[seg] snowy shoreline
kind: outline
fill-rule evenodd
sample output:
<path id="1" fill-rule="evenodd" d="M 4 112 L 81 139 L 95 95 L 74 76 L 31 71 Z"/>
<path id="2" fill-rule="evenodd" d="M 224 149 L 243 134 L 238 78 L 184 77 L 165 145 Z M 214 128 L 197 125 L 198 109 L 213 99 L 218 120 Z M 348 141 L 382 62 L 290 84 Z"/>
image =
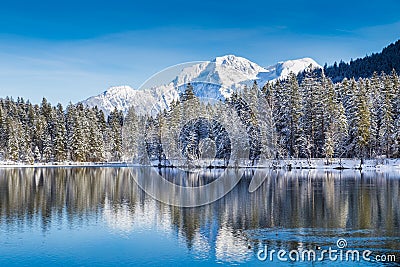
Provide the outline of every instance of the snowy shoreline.
<path id="1" fill-rule="evenodd" d="M 321 158 L 319 159 L 291 159 L 275 161 L 273 160 L 267 160 L 261 163 L 260 162 L 260 166 L 271 168 L 296 169 L 311 169 L 334 170 L 348 169 L 369 170 L 396 169 L 400 170 L 400 158 L 390 159 L 364 159 L 362 162 L 361 159 L 340 159 L 338 158 L 330 159 L 328 164 L 326 159 Z"/>
<path id="2" fill-rule="evenodd" d="M 127 167 L 128 165 L 127 163 L 123 162 L 114 162 L 110 163 L 104 162 L 72 162 L 42 163 L 27 164 L 23 163 L 9 162 L 0 162 L 0 168 L 56 168 L 73 167 L 77 168 L 90 167 Z"/>
<path id="3" fill-rule="evenodd" d="M 363 164 L 361 164 L 361 159 L 331 159 L 327 165 L 327 159 L 295 159 L 273 160 L 266 160 L 259 162 L 256 166 L 240 165 L 239 168 L 254 168 L 277 169 L 308 169 L 331 170 L 356 169 L 357 170 L 400 170 L 400 158 L 394 159 L 369 159 L 363 160 Z M 129 164 L 125 162 L 66 162 L 38 163 L 30 164 L 11 162 L 0 162 L 0 168 L 55 168 L 72 167 L 76 168 L 91 167 L 109 167 L 113 168 L 122 167 L 150 167 L 150 165 L 133 164 Z"/>

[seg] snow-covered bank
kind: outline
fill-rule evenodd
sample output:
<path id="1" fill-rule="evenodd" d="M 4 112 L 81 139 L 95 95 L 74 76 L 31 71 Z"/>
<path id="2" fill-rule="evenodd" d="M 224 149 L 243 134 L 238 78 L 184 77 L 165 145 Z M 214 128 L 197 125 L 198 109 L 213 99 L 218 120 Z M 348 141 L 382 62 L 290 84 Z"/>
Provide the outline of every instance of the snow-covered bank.
<path id="1" fill-rule="evenodd" d="M 256 167 L 259 168 L 296 169 L 319 169 L 326 170 L 349 169 L 376 170 L 400 170 L 400 158 L 396 159 L 365 159 L 362 164 L 360 159 L 331 159 L 328 163 L 326 159 L 296 159 L 274 160 L 266 160 L 258 162 Z M 8 161 L 4 162 L 0 161 L 0 168 L 29 168 L 58 167 L 134 167 L 142 167 L 146 165 L 132 164 L 125 162 L 61 162 L 39 163 L 30 164 Z M 244 168 L 248 168 L 250 165 L 238 165 Z"/>
<path id="2" fill-rule="evenodd" d="M 386 169 L 400 169 L 400 159 L 364 159 L 362 162 L 361 159 L 330 159 L 328 162 L 327 159 L 288 159 L 284 160 L 264 160 L 257 165 L 260 167 L 270 168 L 303 169 L 327 169 L 325 170 L 334 169 L 364 169 L 362 170 L 371 169 L 381 170 Z"/>
<path id="3" fill-rule="evenodd" d="M 0 168 L 45 168 L 66 167 L 127 167 L 127 163 L 125 162 L 60 162 L 40 163 L 29 164 L 18 162 L 10 162 L 12 161 L 2 162 L 0 160 Z"/>

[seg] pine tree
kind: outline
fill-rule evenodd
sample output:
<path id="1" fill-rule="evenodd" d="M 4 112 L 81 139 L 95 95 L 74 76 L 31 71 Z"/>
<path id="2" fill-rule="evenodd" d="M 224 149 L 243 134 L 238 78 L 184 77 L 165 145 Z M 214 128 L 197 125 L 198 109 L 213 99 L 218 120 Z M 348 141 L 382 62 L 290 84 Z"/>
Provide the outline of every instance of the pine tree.
<path id="1" fill-rule="evenodd" d="M 277 138 L 276 127 L 275 122 L 273 116 L 273 106 L 272 93 L 270 92 L 271 88 L 263 88 L 262 92 L 259 92 L 257 108 L 256 112 L 257 116 L 257 120 L 260 131 L 261 149 L 261 154 L 264 158 L 269 159 L 275 159 L 277 152 Z"/>
<path id="2" fill-rule="evenodd" d="M 305 77 L 301 85 L 303 97 L 303 116 L 301 122 L 303 131 L 302 142 L 302 147 L 303 155 L 310 157 L 319 157 L 323 155 L 323 151 L 324 129 L 325 129 L 323 112 L 324 108 L 322 98 L 323 92 L 321 84 L 314 72 L 310 71 L 305 73 Z"/>
<path id="3" fill-rule="evenodd" d="M 254 112 L 256 111 L 258 107 L 257 108 L 258 103 L 258 99 L 260 95 L 260 90 L 256 80 L 254 81 L 252 86 L 248 92 L 248 96 L 244 95 L 244 98 L 248 104 L 251 110 Z M 256 124 L 257 122 L 257 120 L 255 116 L 253 118 L 253 123 Z"/>
<path id="4" fill-rule="evenodd" d="M 36 118 L 34 122 L 34 129 L 32 138 L 33 146 L 37 146 L 39 149 L 41 154 L 43 154 L 44 146 L 44 141 L 46 137 L 47 127 L 47 125 L 44 116 L 37 114 Z"/>
<path id="5" fill-rule="evenodd" d="M 303 134 L 303 129 L 301 128 L 300 121 L 303 114 L 301 109 L 302 99 L 300 92 L 299 87 L 296 76 L 292 72 L 289 77 L 290 95 L 288 105 L 290 117 L 289 115 L 289 119 L 290 130 L 289 141 L 289 152 L 290 156 L 299 157 L 301 148 L 301 138 Z"/>
<path id="6" fill-rule="evenodd" d="M 392 138 L 392 142 L 393 142 L 392 146 L 393 156 L 399 158 L 400 156 L 400 130 L 399 132 L 400 126 L 400 80 L 398 75 L 394 69 L 393 68 L 391 75 L 391 77 L 393 88 L 394 97 L 393 102 L 393 113 L 394 123 L 393 121 L 394 128 L 394 132 Z"/>
<path id="7" fill-rule="evenodd" d="M 67 109 L 67 123 L 68 127 L 67 130 L 68 136 L 68 140 L 67 140 L 70 157 L 72 161 L 81 162 L 86 160 L 86 153 L 87 149 L 84 131 L 83 125 L 83 121 L 85 118 L 85 114 L 83 106 L 79 103 L 76 107 L 70 104 Z"/>
<path id="8" fill-rule="evenodd" d="M 55 118 L 54 129 L 55 133 L 54 142 L 54 159 L 59 162 L 65 161 L 67 157 L 66 148 L 66 133 L 67 135 L 65 123 L 64 112 L 61 104 L 58 104 L 57 107 L 56 111 L 53 110 L 56 114 L 52 116 Z"/>
<path id="9" fill-rule="evenodd" d="M 138 118 L 135 111 L 134 107 L 130 107 L 128 111 L 124 121 L 124 125 L 122 130 L 123 150 L 124 158 L 125 158 L 129 161 L 137 160 L 139 155 L 138 154 L 138 142 L 143 141 L 138 139 L 139 126 L 138 123 Z"/>
<path id="10" fill-rule="evenodd" d="M 194 89 L 192 85 L 189 83 L 188 83 L 183 94 L 181 94 L 180 98 L 181 102 L 182 102 L 194 99 L 195 97 Z"/>
<path id="11" fill-rule="evenodd" d="M 1 104 L 0 107 L 0 160 L 3 160 L 5 157 L 5 151 L 7 143 L 6 142 L 6 127 L 4 110 L 3 109 Z"/>
<path id="12" fill-rule="evenodd" d="M 288 141 L 288 130 L 287 132 L 289 112 L 287 110 L 289 100 L 289 96 L 287 92 L 282 84 L 282 82 L 278 80 L 274 85 L 272 90 L 272 94 L 268 94 L 269 92 L 266 93 L 268 98 L 273 101 L 272 107 L 273 107 L 274 120 L 277 134 L 277 152 L 276 157 L 277 159 L 284 158 L 288 156 L 288 151 L 287 147 Z"/>
<path id="13" fill-rule="evenodd" d="M 32 162 L 33 164 L 33 155 L 32 153 L 29 134 L 30 134 L 29 130 L 20 122 L 19 124 L 19 128 L 20 136 L 18 137 L 19 141 L 19 160 L 22 162 L 31 164 Z"/>
<path id="14" fill-rule="evenodd" d="M 365 85 L 366 91 L 368 95 L 368 104 L 371 115 L 370 130 L 371 135 L 371 139 L 369 147 L 369 156 L 373 157 L 381 154 L 380 139 L 380 130 L 382 122 L 381 121 L 381 111 L 382 113 L 381 107 L 382 103 L 381 92 L 381 88 L 379 79 L 378 74 L 374 72 L 373 76 L 365 81 Z"/>
<path id="15" fill-rule="evenodd" d="M 332 83 L 327 83 L 326 98 L 326 103 L 325 107 L 326 109 L 324 113 L 325 115 L 325 119 L 328 125 L 325 133 L 325 137 L 324 148 L 325 156 L 327 159 L 331 159 L 334 155 L 335 149 L 335 142 L 334 137 L 336 130 L 335 119 L 335 114 L 337 106 L 335 94 L 334 90 L 333 85 Z"/>
<path id="16" fill-rule="evenodd" d="M 20 134 L 19 129 L 16 122 L 14 121 L 9 117 L 8 117 L 6 122 L 7 126 L 8 137 L 7 146 L 8 149 L 7 154 L 7 158 L 15 162 L 19 161 L 19 144 L 18 135 Z"/>
<path id="17" fill-rule="evenodd" d="M 108 118 L 108 122 L 112 144 L 111 152 L 112 160 L 118 161 L 121 159 L 122 155 L 122 136 L 123 116 L 121 112 L 120 112 L 115 108 L 113 112 L 111 112 Z"/>
<path id="18" fill-rule="evenodd" d="M 356 152 L 362 159 L 367 155 L 367 148 L 369 144 L 370 140 L 370 111 L 367 104 L 367 99 L 368 99 L 364 85 L 360 82 L 358 91 L 356 93 L 356 100 L 355 113 L 353 118 L 356 138 L 355 137 L 356 145 Z"/>
<path id="19" fill-rule="evenodd" d="M 38 147 L 36 145 L 33 152 L 34 162 L 36 162 L 36 163 L 41 161 L 42 155 L 41 156 L 40 151 Z"/>
<path id="20" fill-rule="evenodd" d="M 67 106 L 66 111 L 65 119 L 66 133 L 66 156 L 67 160 L 72 160 L 73 152 L 73 145 L 74 125 L 74 119 L 76 115 L 76 111 L 75 106 L 71 103 Z"/>
<path id="21" fill-rule="evenodd" d="M 181 152 L 179 148 L 179 137 L 181 129 L 185 125 L 182 125 L 183 119 L 183 113 L 182 102 L 178 101 L 172 104 L 170 109 L 167 111 L 166 116 L 167 127 L 165 127 L 169 130 L 161 134 L 164 141 L 166 157 L 171 160 L 178 160 L 181 156 Z"/>
<path id="22" fill-rule="evenodd" d="M 87 113 L 87 121 L 90 122 L 89 125 L 89 129 L 88 134 L 89 132 L 88 149 L 87 160 L 94 162 L 99 162 L 104 161 L 105 157 L 104 145 L 104 141 L 101 129 L 100 128 L 99 122 L 96 116 L 96 111 L 94 108 L 93 110 L 89 110 Z"/>
<path id="23" fill-rule="evenodd" d="M 43 156 L 44 163 L 45 162 L 52 162 L 54 159 L 53 143 L 51 137 L 52 136 L 48 133 L 44 141 Z"/>
<path id="24" fill-rule="evenodd" d="M 381 108 L 382 112 L 381 116 L 382 126 L 380 130 L 380 144 L 384 151 L 387 158 L 391 157 L 392 137 L 394 130 L 394 120 L 393 107 L 394 91 L 390 76 L 382 75 L 383 82 L 384 84 L 382 92 L 382 99 L 383 99 Z"/>
<path id="25" fill-rule="evenodd" d="M 325 109 L 324 113 L 325 121 L 327 126 L 325 130 L 324 152 L 328 162 L 336 155 L 340 158 L 344 152 L 344 142 L 347 137 L 347 119 L 345 115 L 345 111 L 343 105 L 339 100 L 332 82 L 328 79 L 325 83 L 326 87 L 325 94 Z"/>
<path id="26" fill-rule="evenodd" d="M 291 73 L 287 80 L 264 84 L 261 91 L 255 81 L 251 87 L 245 86 L 243 90 L 233 93 L 227 103 L 237 112 L 229 117 L 220 104 L 201 103 L 195 95 L 193 86 L 188 84 L 179 100 L 172 102 L 168 110 L 162 111 L 156 116 L 152 117 L 148 115 L 140 116 L 132 107 L 125 118 L 121 111 L 115 109 L 106 120 L 103 112 L 96 107 L 92 108 L 85 107 L 81 104 L 69 104 L 65 111 L 60 103 L 54 108 L 44 97 L 40 105 L 33 105 L 19 96 L 15 102 L 10 96 L 0 100 L 0 160 L 9 160 L 27 163 L 71 160 L 76 161 L 97 161 L 134 159 L 139 162 L 146 162 L 147 154 L 157 159 L 162 164 L 167 164 L 166 158 L 173 160 L 182 157 L 180 142 L 181 129 L 192 119 L 195 131 L 190 132 L 185 153 L 194 159 L 201 157 L 199 137 L 204 136 L 205 126 L 199 126 L 204 118 L 208 121 L 221 121 L 225 124 L 244 125 L 245 135 L 237 136 L 241 129 L 231 129 L 236 138 L 231 138 L 232 146 L 249 148 L 251 161 L 259 159 L 260 155 L 266 158 L 306 157 L 326 157 L 328 162 L 332 157 L 376 157 L 384 154 L 388 157 L 400 157 L 400 103 L 400 84 L 398 74 L 393 70 L 390 75 L 374 73 L 372 77 L 358 80 L 352 79 L 333 84 L 323 71 L 307 71 L 297 77 Z M 354 70 L 344 68 L 342 62 L 337 67 L 338 75 L 346 76 Z M 223 153 L 225 160 L 230 152 L 217 149 L 217 153 Z M 300 86 L 297 79 L 302 79 Z M 241 122 L 233 122 L 237 118 Z"/>

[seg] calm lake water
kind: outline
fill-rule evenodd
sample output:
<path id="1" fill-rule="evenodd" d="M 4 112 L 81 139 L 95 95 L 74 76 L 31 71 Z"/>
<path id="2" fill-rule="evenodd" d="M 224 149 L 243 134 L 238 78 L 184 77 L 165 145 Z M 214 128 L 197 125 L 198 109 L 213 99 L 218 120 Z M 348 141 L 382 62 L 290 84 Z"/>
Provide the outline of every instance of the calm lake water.
<path id="1" fill-rule="evenodd" d="M 356 250 L 360 253 L 360 262 L 350 261 L 329 260 L 328 255 L 321 261 L 316 260 L 313 265 L 342 265 L 387 266 L 398 265 L 400 261 L 400 172 L 381 173 L 373 171 L 362 173 L 355 171 L 266 171 L 268 177 L 258 190 L 252 193 L 247 192 L 251 180 L 244 177 L 234 189 L 223 198 L 211 204 L 196 208 L 180 208 L 166 205 L 151 198 L 137 186 L 128 168 L 20 168 L 16 169 L 0 169 L 0 266 L 119 266 L 123 265 L 140 266 L 211 266 L 216 265 L 285 266 L 310 266 L 310 261 L 291 261 L 288 255 L 293 251 L 315 250 L 318 257 L 323 250 L 338 249 L 337 240 L 343 238 L 348 244 L 342 248 L 343 256 L 349 250 Z M 260 261 L 265 252 L 270 253 L 272 249 L 286 251 L 286 258 L 290 262 L 281 262 L 274 253 L 273 260 Z M 378 255 L 394 255 L 396 262 L 384 264 L 373 259 Z M 361 253 L 371 250 L 370 262 L 362 260 Z"/>

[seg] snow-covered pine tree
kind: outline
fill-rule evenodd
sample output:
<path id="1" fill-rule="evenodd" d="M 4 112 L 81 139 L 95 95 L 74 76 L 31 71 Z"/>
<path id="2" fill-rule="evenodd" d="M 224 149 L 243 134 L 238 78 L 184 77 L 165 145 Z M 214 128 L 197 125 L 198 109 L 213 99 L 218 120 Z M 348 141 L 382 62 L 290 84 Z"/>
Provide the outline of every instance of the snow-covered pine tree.
<path id="1" fill-rule="evenodd" d="M 86 160 L 86 154 L 87 148 L 86 143 L 82 121 L 85 119 L 85 114 L 84 109 L 82 104 L 78 104 L 77 106 L 70 104 L 67 109 L 68 141 L 67 140 L 69 153 L 72 161 L 81 162 Z"/>
<path id="2" fill-rule="evenodd" d="M 386 75 L 382 72 L 381 78 L 383 81 L 383 87 L 381 93 L 382 97 L 381 114 L 381 126 L 379 134 L 380 138 L 380 145 L 387 158 L 391 157 L 392 139 L 394 131 L 394 114 L 393 109 L 394 105 L 393 101 L 394 97 L 394 90 L 390 76 Z"/>
<path id="3" fill-rule="evenodd" d="M 277 136 L 275 123 L 273 115 L 273 102 L 271 98 L 271 92 L 269 87 L 265 87 L 259 93 L 256 113 L 258 125 L 260 130 L 261 152 L 262 158 L 270 159 L 274 159 L 277 153 L 276 149 L 277 145 Z"/>
<path id="4" fill-rule="evenodd" d="M 188 83 L 186 86 L 185 90 L 184 91 L 180 96 L 180 100 L 181 102 L 191 100 L 195 98 L 195 95 L 193 85 L 192 87 L 191 83 Z"/>
<path id="5" fill-rule="evenodd" d="M 232 94 L 230 98 L 227 102 L 236 112 L 241 122 L 244 126 L 246 130 L 247 138 L 241 137 L 239 139 L 246 139 L 249 144 L 249 156 L 250 164 L 254 165 L 257 159 L 259 159 L 261 151 L 260 132 L 259 126 L 257 120 L 256 110 L 252 110 L 248 103 L 250 100 L 246 101 L 244 93 L 239 95 L 237 94 Z M 248 89 L 247 93 L 249 97 L 250 92 Z"/>
<path id="6" fill-rule="evenodd" d="M 103 133 L 102 135 L 101 127 L 97 118 L 97 109 L 87 109 L 86 116 L 86 121 L 88 125 L 88 129 L 87 131 L 88 135 L 87 140 L 88 138 L 88 152 L 86 156 L 86 160 L 93 162 L 101 162 L 105 160 L 104 144 Z"/>
<path id="7" fill-rule="evenodd" d="M 360 152 L 359 154 L 362 158 L 367 156 L 367 151 L 368 145 L 370 141 L 370 111 L 368 107 L 368 99 L 365 88 L 364 84 L 361 84 L 360 89 L 359 87 L 358 102 L 358 108 L 360 117 L 359 118 L 359 123 L 358 127 L 359 135 L 359 141 L 358 141 Z"/>
<path id="8" fill-rule="evenodd" d="M 382 149 L 380 145 L 380 130 L 382 122 L 381 121 L 381 117 L 382 108 L 381 110 L 382 102 L 381 92 L 382 90 L 380 80 L 378 74 L 374 72 L 371 78 L 365 80 L 365 85 L 366 91 L 368 95 L 368 104 L 371 115 L 370 130 L 371 135 L 371 139 L 369 147 L 369 157 L 374 157 L 382 154 Z"/>
<path id="9" fill-rule="evenodd" d="M 394 132 L 392 138 L 393 143 L 392 146 L 393 157 L 399 158 L 400 156 L 400 102 L 400 80 L 398 75 L 396 71 L 393 69 L 391 73 L 391 77 L 393 88 L 394 96 L 393 103 L 393 107 L 394 115 L 393 113 L 394 123 Z"/>
<path id="10" fill-rule="evenodd" d="M 33 154 L 34 162 L 37 163 L 41 161 L 42 156 L 38 147 L 36 145 L 33 151 Z"/>
<path id="11" fill-rule="evenodd" d="M 34 121 L 34 129 L 32 138 L 33 146 L 37 146 L 39 149 L 41 155 L 43 155 L 44 145 L 44 143 L 46 135 L 47 129 L 46 130 L 47 126 L 44 116 L 38 113 L 37 113 L 36 117 Z"/>
<path id="12" fill-rule="evenodd" d="M 53 140 L 52 142 L 51 135 L 48 133 L 47 133 L 45 138 L 43 146 L 44 146 L 43 151 L 43 161 L 46 162 L 52 162 L 54 159 Z"/>
<path id="13" fill-rule="evenodd" d="M 6 142 L 6 128 L 4 112 L 3 107 L 2 109 L 2 105 L 0 102 L 0 161 L 3 160 L 4 160 L 6 152 L 5 154 L 5 152 L 7 143 Z"/>
<path id="14" fill-rule="evenodd" d="M 51 117 L 55 118 L 54 127 L 55 136 L 54 137 L 54 145 L 53 143 L 54 151 L 54 157 L 55 161 L 60 162 L 65 161 L 67 157 L 66 144 L 66 135 L 67 137 L 66 126 L 65 117 L 62 105 L 59 103 L 55 111 L 54 110 L 52 111 L 56 113 Z"/>
<path id="15" fill-rule="evenodd" d="M 251 110 L 255 113 L 258 108 L 258 99 L 260 95 L 260 89 L 257 83 L 257 81 L 254 81 L 252 87 L 248 91 L 248 95 L 245 95 L 243 96 L 249 106 Z M 255 115 L 252 119 L 253 119 L 253 124 L 257 124 L 257 119 Z"/>
<path id="16" fill-rule="evenodd" d="M 31 145 L 30 130 L 25 126 L 27 125 L 20 122 L 19 121 L 21 135 L 19 137 L 19 148 L 20 152 L 19 153 L 19 160 L 25 163 L 32 164 L 34 160 Z M 26 123 L 25 119 L 23 123 Z"/>
<path id="17" fill-rule="evenodd" d="M 368 98 L 365 87 L 363 81 L 360 81 L 358 84 L 353 78 L 350 82 L 349 92 L 351 93 L 351 100 L 348 107 L 349 111 L 348 115 L 349 125 L 349 129 L 348 154 L 352 157 L 357 157 L 364 158 L 368 155 L 367 151 L 370 140 L 370 111 L 367 104 Z"/>
<path id="18" fill-rule="evenodd" d="M 182 104 L 179 100 L 173 103 L 172 103 L 170 108 L 167 112 L 165 116 L 166 116 L 167 127 L 168 131 L 162 133 L 162 139 L 164 140 L 163 144 L 166 146 L 165 149 L 166 157 L 171 160 L 178 160 L 181 156 L 181 152 L 179 149 L 179 139 L 180 131 L 182 127 L 183 115 L 181 106 Z"/>
<path id="19" fill-rule="evenodd" d="M 115 107 L 114 111 L 112 111 L 108 117 L 108 126 L 110 130 L 112 146 L 111 151 L 112 160 L 117 161 L 121 160 L 122 154 L 122 133 L 123 119 L 123 115 L 121 111 L 118 111 Z"/>
<path id="20" fill-rule="evenodd" d="M 328 162 L 335 156 L 341 157 L 344 151 L 344 142 L 347 136 L 347 119 L 345 115 L 345 111 L 342 103 L 340 102 L 334 87 L 333 83 L 328 78 L 324 83 L 326 87 L 325 89 L 324 112 L 324 119 L 326 123 L 324 147 L 325 156 Z"/>
<path id="21" fill-rule="evenodd" d="M 140 130 L 138 129 L 139 125 L 138 124 L 139 122 L 134 107 L 130 107 L 125 118 L 123 127 L 122 131 L 123 149 L 123 157 L 129 161 L 138 160 L 138 142 L 143 141 L 138 139 L 139 135 L 138 134 Z"/>
<path id="22" fill-rule="evenodd" d="M 289 100 L 288 92 L 284 87 L 281 81 L 278 80 L 272 87 L 272 92 L 271 96 L 266 95 L 273 101 L 272 108 L 273 106 L 273 113 L 274 117 L 273 118 L 275 123 L 277 135 L 277 152 L 276 159 L 285 158 L 288 156 L 288 151 L 287 146 L 289 138 L 288 129 L 289 124 L 288 123 L 289 113 L 287 109 Z"/>
<path id="23" fill-rule="evenodd" d="M 303 130 L 300 124 L 300 121 L 303 114 L 301 109 L 302 99 L 300 92 L 299 86 L 296 75 L 291 72 L 288 82 L 290 90 L 290 95 L 288 103 L 289 113 L 289 132 L 290 130 L 289 139 L 289 156 L 297 158 L 300 156 L 301 144 L 301 138 L 303 134 Z"/>
<path id="24" fill-rule="evenodd" d="M 257 112 L 259 109 L 258 104 L 259 106 L 259 99 L 261 92 L 258 86 L 257 81 L 254 81 L 252 87 L 244 91 L 241 97 L 246 105 L 242 105 L 242 110 L 246 112 L 247 108 L 248 121 L 242 121 L 245 123 L 247 130 L 247 134 L 249 138 L 250 148 L 250 160 L 253 162 L 250 164 L 254 165 L 256 160 L 258 160 L 261 152 L 261 144 L 260 123 L 258 120 Z"/>
<path id="25" fill-rule="evenodd" d="M 74 125 L 74 119 L 76 115 L 76 110 L 75 106 L 71 103 L 69 103 L 66 109 L 65 114 L 66 137 L 66 159 L 68 160 L 72 160 L 73 154 L 73 145 Z"/>
<path id="26" fill-rule="evenodd" d="M 19 136 L 21 133 L 19 128 L 17 124 L 11 117 L 7 117 L 6 121 L 7 129 L 7 138 L 8 136 L 7 145 L 7 158 L 12 161 L 17 162 L 19 159 Z"/>
<path id="27" fill-rule="evenodd" d="M 358 117 L 357 102 L 357 98 L 358 90 L 356 81 L 352 78 L 349 82 L 346 78 L 342 82 L 343 101 L 343 105 L 345 109 L 345 112 L 348 123 L 348 134 L 346 142 L 346 148 L 345 155 L 348 157 L 355 157 L 356 155 L 357 138 L 358 134 L 357 125 Z"/>
<path id="28" fill-rule="evenodd" d="M 325 134 L 324 147 L 324 151 L 327 161 L 330 161 L 334 155 L 335 151 L 335 142 L 334 137 L 336 130 L 336 121 L 335 115 L 337 107 L 336 97 L 333 85 L 331 82 L 327 81 L 325 83 L 326 88 L 325 107 L 324 115 L 327 125 Z"/>
<path id="29" fill-rule="evenodd" d="M 301 122 L 303 131 L 302 146 L 303 156 L 310 157 L 320 157 L 323 155 L 324 137 L 324 130 L 325 128 L 324 119 L 323 92 L 323 87 L 315 72 L 311 70 L 305 72 L 305 77 L 301 84 L 301 90 L 303 97 L 303 103 L 302 110 L 303 116 Z"/>

